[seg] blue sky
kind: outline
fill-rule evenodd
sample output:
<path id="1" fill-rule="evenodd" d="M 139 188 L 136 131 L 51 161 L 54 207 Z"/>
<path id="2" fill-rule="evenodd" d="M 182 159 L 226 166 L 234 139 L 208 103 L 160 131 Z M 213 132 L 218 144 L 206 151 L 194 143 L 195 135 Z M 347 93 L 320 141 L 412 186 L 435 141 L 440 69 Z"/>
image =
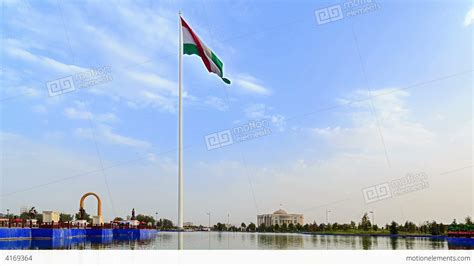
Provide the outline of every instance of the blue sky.
<path id="1" fill-rule="evenodd" d="M 77 212 L 79 199 L 84 192 L 93 191 L 102 195 L 106 219 L 127 215 L 133 207 L 140 213 L 155 214 L 176 220 L 177 196 L 176 192 L 178 11 L 182 10 L 184 18 L 200 37 L 224 62 L 224 74 L 234 82 L 229 87 L 214 75 L 208 74 L 197 56 L 184 56 L 185 122 L 185 221 L 207 224 L 206 212 L 213 212 L 213 222 L 230 220 L 234 223 L 255 221 L 255 214 L 275 211 L 281 203 L 288 212 L 304 213 L 307 221 L 324 222 L 326 208 L 331 209 L 331 220 L 341 222 L 359 220 L 364 211 L 375 210 L 380 223 L 409 220 L 417 222 L 434 219 L 446 222 L 472 214 L 472 4 L 468 1 L 446 1 L 411 3 L 407 1 L 378 1 L 376 10 L 321 25 L 317 23 L 314 10 L 350 2 L 332 1 L 134 1 L 103 2 L 88 1 L 3 1 L 2 26 L 1 146 L 1 212 L 27 206 L 70 213 Z M 418 172 L 427 173 L 430 188 L 369 204 L 364 201 L 362 189 Z M 206 149 L 205 135 L 263 119 L 270 121 L 271 135 L 213 150 Z M 103 66 L 111 68 L 112 81 L 52 97 L 48 95 L 46 83 Z M 95 203 L 88 199 L 87 209 L 94 213 Z"/>

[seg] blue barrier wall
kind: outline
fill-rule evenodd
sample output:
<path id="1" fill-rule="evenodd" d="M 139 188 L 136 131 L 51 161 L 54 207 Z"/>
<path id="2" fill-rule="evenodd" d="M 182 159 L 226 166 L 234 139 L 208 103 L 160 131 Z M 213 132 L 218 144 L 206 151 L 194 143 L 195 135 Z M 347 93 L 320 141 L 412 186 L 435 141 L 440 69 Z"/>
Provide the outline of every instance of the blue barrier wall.
<path id="1" fill-rule="evenodd" d="M 113 229 L 87 229 L 87 236 L 90 237 L 104 237 L 106 238 L 111 237 L 109 238 L 113 237 Z"/>
<path id="2" fill-rule="evenodd" d="M 122 240 L 127 239 L 147 239 L 155 237 L 158 231 L 154 229 L 113 229 L 113 232 L 114 238 Z"/>
<path id="3" fill-rule="evenodd" d="M 32 227 L 31 232 L 32 239 L 57 239 L 61 238 L 70 237 L 70 233 L 69 229 L 60 229 L 40 228 L 33 228 Z"/>
<path id="4" fill-rule="evenodd" d="M 87 235 L 87 229 L 83 229 L 71 228 L 70 231 L 71 237 L 86 237 Z"/>
<path id="5" fill-rule="evenodd" d="M 31 229 L 29 228 L 0 228 L 0 240 L 13 239 L 30 239 L 31 237 Z"/>
<path id="6" fill-rule="evenodd" d="M 60 229 L 54 228 L 0 228 L 0 240 L 13 240 L 30 239 L 37 240 L 60 239 L 66 239 L 80 237 L 95 237 L 110 238 L 115 237 L 135 239 L 143 239 L 155 237 L 158 231 L 153 229 L 83 229 L 73 228 L 69 229 L 65 228 Z"/>

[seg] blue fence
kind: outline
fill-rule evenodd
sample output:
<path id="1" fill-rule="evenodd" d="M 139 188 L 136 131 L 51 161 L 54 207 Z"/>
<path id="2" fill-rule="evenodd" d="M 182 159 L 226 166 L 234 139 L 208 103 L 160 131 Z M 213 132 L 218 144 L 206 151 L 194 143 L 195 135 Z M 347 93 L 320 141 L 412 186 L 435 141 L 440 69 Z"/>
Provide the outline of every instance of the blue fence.
<path id="1" fill-rule="evenodd" d="M 156 236 L 158 231 L 154 229 L 116 229 L 94 228 L 90 229 L 76 228 L 0 228 L 0 240 L 17 240 L 28 239 L 37 240 L 60 239 L 64 239 L 85 237 L 104 238 L 104 239 L 117 237 L 124 238 L 122 237 L 135 238 L 150 238 Z"/>

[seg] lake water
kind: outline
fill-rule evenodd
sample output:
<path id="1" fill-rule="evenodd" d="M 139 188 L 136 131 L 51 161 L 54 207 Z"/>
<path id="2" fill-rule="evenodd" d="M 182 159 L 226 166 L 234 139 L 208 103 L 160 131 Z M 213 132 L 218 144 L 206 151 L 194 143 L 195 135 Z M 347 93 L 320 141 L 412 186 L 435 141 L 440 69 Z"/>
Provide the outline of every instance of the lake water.
<path id="1" fill-rule="evenodd" d="M 172 232 L 159 232 L 155 238 L 145 240 L 89 239 L 78 238 L 66 240 L 51 241 L 45 240 L 0 241 L 0 249 L 149 249 L 154 250 L 171 249 L 178 249 L 179 233 L 182 238 L 184 249 L 273 249 L 282 250 L 286 249 L 295 250 L 301 249 L 318 250 L 360 250 L 367 249 L 390 250 L 410 249 L 421 250 L 446 249 L 473 249 L 472 242 L 465 243 L 457 241 L 453 242 L 443 238 L 412 237 L 408 238 L 345 236 L 330 236 L 295 234 L 271 233 L 214 232 L 186 232 L 182 233 Z"/>

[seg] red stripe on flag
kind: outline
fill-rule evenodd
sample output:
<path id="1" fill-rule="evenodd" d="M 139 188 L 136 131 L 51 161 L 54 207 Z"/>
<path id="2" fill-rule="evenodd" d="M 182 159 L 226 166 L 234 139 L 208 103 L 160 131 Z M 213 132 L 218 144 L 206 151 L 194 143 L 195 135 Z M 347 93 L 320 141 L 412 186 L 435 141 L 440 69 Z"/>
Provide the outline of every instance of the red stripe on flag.
<path id="1" fill-rule="evenodd" d="M 183 26 L 188 29 L 193 39 L 197 46 L 200 56 L 208 71 L 211 72 L 211 66 L 209 61 L 206 55 L 205 54 L 204 49 L 200 40 L 198 37 L 192 30 L 182 17 L 180 17 L 181 19 L 182 26 Z"/>

